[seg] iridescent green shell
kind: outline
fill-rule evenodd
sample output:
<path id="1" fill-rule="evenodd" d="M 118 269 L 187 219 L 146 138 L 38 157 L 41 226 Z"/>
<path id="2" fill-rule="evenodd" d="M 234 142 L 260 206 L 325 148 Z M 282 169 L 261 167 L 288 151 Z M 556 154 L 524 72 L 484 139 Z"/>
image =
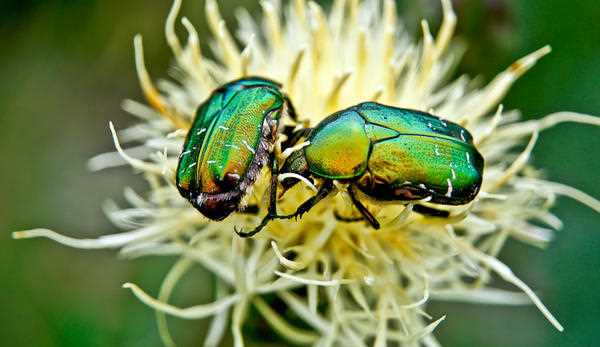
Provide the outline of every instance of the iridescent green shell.
<path id="1" fill-rule="evenodd" d="M 176 174 L 176 183 L 181 195 L 187 199 L 202 213 L 207 217 L 216 220 L 221 220 L 237 209 L 240 201 L 249 186 L 251 186 L 268 158 L 276 135 L 278 121 L 287 103 L 287 99 L 280 89 L 280 85 L 270 80 L 254 77 L 230 82 L 215 90 L 206 101 L 199 106 L 183 147 Z"/>
<path id="2" fill-rule="evenodd" d="M 477 194 L 481 185 L 484 160 L 473 144 L 472 137 L 467 130 L 456 124 L 423 112 L 387 106 L 371 102 L 357 105 L 333 114 L 320 123 L 311 133 L 308 139 L 311 143 L 303 149 L 310 174 L 324 178 L 351 181 L 364 193 L 378 200 L 399 201 L 417 200 L 431 197 L 430 202 L 453 205 L 463 204 L 472 200 Z"/>

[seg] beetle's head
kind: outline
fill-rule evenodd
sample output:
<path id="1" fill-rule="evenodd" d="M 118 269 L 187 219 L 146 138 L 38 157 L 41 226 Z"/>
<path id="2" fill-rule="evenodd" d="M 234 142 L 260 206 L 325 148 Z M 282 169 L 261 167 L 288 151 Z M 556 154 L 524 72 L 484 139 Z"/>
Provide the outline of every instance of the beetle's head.
<path id="1" fill-rule="evenodd" d="M 298 149 L 291 154 L 285 161 L 281 169 L 279 170 L 281 174 L 290 174 L 288 173 L 299 175 L 308 179 L 312 181 L 310 178 L 310 172 L 304 153 L 304 149 Z M 289 189 L 299 182 L 299 179 L 294 177 L 285 177 L 281 182 L 283 189 L 280 195 L 281 196 Z"/>

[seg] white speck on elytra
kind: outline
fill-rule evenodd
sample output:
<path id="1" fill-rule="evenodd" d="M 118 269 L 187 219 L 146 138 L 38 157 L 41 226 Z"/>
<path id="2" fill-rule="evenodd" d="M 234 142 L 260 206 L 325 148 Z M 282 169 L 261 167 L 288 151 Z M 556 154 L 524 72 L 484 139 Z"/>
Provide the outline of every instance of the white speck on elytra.
<path id="1" fill-rule="evenodd" d="M 470 164 L 470 156 L 468 152 L 466 154 L 466 159 L 469 164 Z"/>
<path id="2" fill-rule="evenodd" d="M 245 141 L 247 140 L 242 140 L 242 142 L 247 149 L 254 154 L 255 154 L 255 150 Z"/>
<path id="3" fill-rule="evenodd" d="M 192 164 L 188 165 L 188 168 L 191 168 L 197 165 L 197 162 L 193 162 Z"/>
<path id="4" fill-rule="evenodd" d="M 229 128 L 224 126 L 219 125 L 218 128 L 219 128 L 226 131 L 230 129 Z"/>
<path id="5" fill-rule="evenodd" d="M 183 152 L 182 151 L 181 156 L 189 154 L 193 151 L 190 150 L 187 150 Z"/>
<path id="6" fill-rule="evenodd" d="M 225 147 L 235 148 L 236 149 L 240 149 L 240 147 L 236 145 L 232 144 L 225 144 Z"/>
<path id="7" fill-rule="evenodd" d="M 456 179 L 456 174 L 455 170 L 451 167 L 452 178 L 453 180 Z"/>
<path id="8" fill-rule="evenodd" d="M 435 155 L 439 157 L 441 155 L 439 149 L 439 148 L 436 144 L 434 148 Z"/>
<path id="9" fill-rule="evenodd" d="M 207 163 L 209 164 L 213 164 L 217 162 L 214 160 L 208 160 Z"/>
<path id="10" fill-rule="evenodd" d="M 203 128 L 199 130 L 196 132 L 196 135 L 200 135 L 205 132 L 206 132 L 207 129 L 205 128 Z"/>
<path id="11" fill-rule="evenodd" d="M 460 135 L 461 139 L 464 141 L 466 141 L 464 134 L 464 130 L 462 129 L 461 128 Z"/>
<path id="12" fill-rule="evenodd" d="M 418 186 L 423 189 L 427 189 L 427 187 L 423 184 L 419 184 Z"/>
<path id="13" fill-rule="evenodd" d="M 453 188 L 450 178 L 447 179 L 448 189 L 445 195 L 447 197 L 451 197 L 451 196 L 453 189 Z"/>

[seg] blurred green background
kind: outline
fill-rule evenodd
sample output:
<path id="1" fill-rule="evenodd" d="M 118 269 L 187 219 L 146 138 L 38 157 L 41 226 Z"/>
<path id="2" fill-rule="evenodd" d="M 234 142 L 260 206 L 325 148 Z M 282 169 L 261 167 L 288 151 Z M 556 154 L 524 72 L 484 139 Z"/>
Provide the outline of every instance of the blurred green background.
<path id="1" fill-rule="evenodd" d="M 0 5 L 0 153 L 0 236 L 0 346 L 160 346 L 152 311 L 138 301 L 120 285 L 129 280 L 155 292 L 174 258 L 150 258 L 131 261 L 119 260 L 113 251 L 82 251 L 61 246 L 47 240 L 11 241 L 10 231 L 45 226 L 77 237 L 93 237 L 118 231 L 103 216 L 100 205 L 110 197 L 119 201 L 124 185 L 144 189 L 142 182 L 126 168 L 92 173 L 85 168 L 88 157 L 113 149 L 106 124 L 112 119 L 120 129 L 134 120 L 120 109 L 120 101 L 126 97 L 141 100 L 133 65 L 132 36 L 139 32 L 144 35 L 147 61 L 154 78 L 163 76 L 171 58 L 163 38 L 163 24 L 171 1 L 117 0 L 1 0 Z M 600 114 L 600 6 L 597 0 L 568 1 L 564 0 L 463 0 L 454 2 L 459 14 L 459 36 L 470 46 L 460 71 L 482 75 L 486 81 L 515 59 L 545 44 L 552 44 L 554 51 L 519 81 L 504 102 L 508 108 L 520 108 L 526 118 L 535 118 L 561 109 Z M 433 303 L 429 310 L 435 318 L 448 313 L 448 319 L 437 329 L 441 341 L 448 346 L 595 346 L 600 340 L 600 215 L 573 201 L 560 198 L 555 209 L 566 225 L 545 252 L 511 241 L 500 257 L 534 288 L 566 327 L 565 333 L 555 332 L 534 307 L 500 307 Z M 581 189 L 600 198 L 600 129 L 569 124 L 544 132 L 534 153 L 533 163 L 544 168 L 549 178 Z M 409 29 L 416 29 L 421 16 L 430 20 L 434 28 L 440 23 L 438 0 L 405 0 L 398 5 Z M 199 345 L 208 322 L 171 320 L 175 336 L 182 345 Z M 179 290 L 175 303 L 199 303 L 209 298 L 210 292 L 198 279 L 207 275 L 198 270 Z M 201 37 L 208 37 L 203 15 L 203 0 L 184 1 L 183 13 L 198 25 Z M 243 4 L 258 13 L 257 1 L 223 1 L 225 17 L 233 24 L 231 8 Z"/>

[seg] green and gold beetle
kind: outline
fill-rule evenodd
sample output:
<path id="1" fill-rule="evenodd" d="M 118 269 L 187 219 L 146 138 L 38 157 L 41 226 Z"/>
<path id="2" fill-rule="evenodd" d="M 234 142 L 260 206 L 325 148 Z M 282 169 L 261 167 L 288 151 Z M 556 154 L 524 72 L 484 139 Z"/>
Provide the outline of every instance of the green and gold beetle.
<path id="1" fill-rule="evenodd" d="M 281 85 L 273 81 L 258 77 L 249 77 L 227 83 L 214 91 L 198 108 L 192 125 L 187 135 L 179 160 L 176 176 L 176 185 L 181 195 L 191 202 L 193 206 L 205 216 L 214 220 L 222 220 L 239 208 L 240 202 L 248 189 L 253 184 L 264 165 L 271 162 L 272 176 L 276 176 L 276 162 L 273 157 L 273 148 L 277 135 L 279 121 L 283 114 L 295 119 L 295 112 L 289 99 L 281 90 Z"/>
<path id="2" fill-rule="evenodd" d="M 361 201 L 359 193 L 375 201 L 397 202 L 403 205 L 417 200 L 446 205 L 461 205 L 473 201 L 481 187 L 484 159 L 474 146 L 471 135 L 467 130 L 456 124 L 423 112 L 393 107 L 371 102 L 365 102 L 335 113 L 326 118 L 310 131 L 307 138 L 309 144 L 291 154 L 284 163 L 281 172 L 298 174 L 308 179 L 319 178 L 322 183 L 317 193 L 298 207 L 295 213 L 285 216 L 267 215 L 259 227 L 241 236 L 251 236 L 272 219 L 299 217 L 335 190 L 333 180 L 348 184 L 347 191 L 355 207 L 374 228 L 379 228 L 379 223 Z M 447 212 L 415 204 L 413 211 L 438 216 L 447 216 Z M 299 181 L 293 178 L 287 178 L 281 182 L 285 191 Z"/>

